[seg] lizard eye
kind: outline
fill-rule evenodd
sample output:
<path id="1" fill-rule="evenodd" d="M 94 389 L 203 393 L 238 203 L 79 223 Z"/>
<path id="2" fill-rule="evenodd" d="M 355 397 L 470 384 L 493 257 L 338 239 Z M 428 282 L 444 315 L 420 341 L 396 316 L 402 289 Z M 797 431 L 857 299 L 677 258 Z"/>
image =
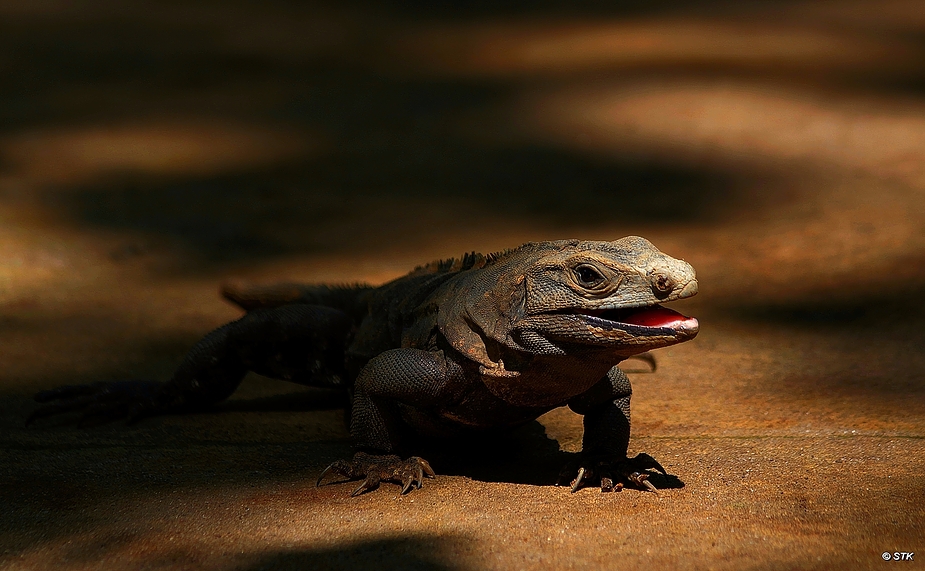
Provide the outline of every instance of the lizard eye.
<path id="1" fill-rule="evenodd" d="M 573 270 L 578 282 L 582 287 L 589 288 L 594 288 L 602 284 L 606 280 L 597 269 L 590 265 L 586 264 L 583 264 L 578 266 Z"/>

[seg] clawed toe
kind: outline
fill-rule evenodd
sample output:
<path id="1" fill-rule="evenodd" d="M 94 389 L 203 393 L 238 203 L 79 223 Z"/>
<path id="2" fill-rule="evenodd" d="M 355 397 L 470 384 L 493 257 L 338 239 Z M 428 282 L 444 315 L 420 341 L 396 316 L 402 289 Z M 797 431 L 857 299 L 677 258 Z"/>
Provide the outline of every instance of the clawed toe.
<path id="1" fill-rule="evenodd" d="M 641 487 L 658 495 L 657 489 L 649 480 L 649 474 L 645 472 L 633 472 L 626 477 L 631 482 Z"/>
<path id="2" fill-rule="evenodd" d="M 602 492 L 621 491 L 627 484 L 639 490 L 652 492 L 658 495 L 658 489 L 648 480 L 652 474 L 649 470 L 655 470 L 667 476 L 666 471 L 657 460 L 647 454 L 641 453 L 633 458 L 610 459 L 606 458 L 585 458 L 577 465 L 577 475 L 570 483 L 570 492 L 574 493 L 584 487 L 599 483 Z M 574 472 L 576 466 L 567 467 L 561 472 L 557 486 L 567 481 L 567 475 Z"/>
<path id="3" fill-rule="evenodd" d="M 369 490 L 375 489 L 379 487 L 381 481 L 379 475 L 372 471 L 350 495 L 353 497 L 357 496 Z"/>
<path id="4" fill-rule="evenodd" d="M 571 482 L 571 493 L 575 493 L 580 487 L 588 471 L 585 467 L 581 467 L 578 471 L 576 478 Z"/>
<path id="5" fill-rule="evenodd" d="M 407 474 L 403 480 L 402 484 L 402 488 L 400 492 L 400 496 L 406 494 L 412 487 L 415 483 L 415 479 L 412 474 Z M 420 484 L 417 485 L 420 487 Z"/>
<path id="6" fill-rule="evenodd" d="M 411 457 L 405 460 L 395 455 L 372 455 L 358 452 L 351 461 L 338 460 L 329 465 L 321 474 L 315 484 L 319 487 L 321 483 L 328 474 L 334 473 L 350 480 L 364 479 L 360 484 L 350 495 L 356 496 L 377 488 L 383 480 L 396 483 L 402 486 L 400 495 L 404 495 L 414 489 L 420 489 L 423 485 L 424 477 L 435 478 L 435 473 L 427 461 L 419 457 Z"/>

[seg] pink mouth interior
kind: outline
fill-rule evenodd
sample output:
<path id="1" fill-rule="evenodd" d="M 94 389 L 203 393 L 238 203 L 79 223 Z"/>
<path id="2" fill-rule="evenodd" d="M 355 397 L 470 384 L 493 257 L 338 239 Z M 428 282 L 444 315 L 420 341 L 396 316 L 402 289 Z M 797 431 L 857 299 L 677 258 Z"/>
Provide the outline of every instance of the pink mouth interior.
<path id="1" fill-rule="evenodd" d="M 666 327 L 678 324 L 693 319 L 677 312 L 660 306 L 652 306 L 654 307 L 642 308 L 620 318 L 620 322 L 649 327 Z"/>

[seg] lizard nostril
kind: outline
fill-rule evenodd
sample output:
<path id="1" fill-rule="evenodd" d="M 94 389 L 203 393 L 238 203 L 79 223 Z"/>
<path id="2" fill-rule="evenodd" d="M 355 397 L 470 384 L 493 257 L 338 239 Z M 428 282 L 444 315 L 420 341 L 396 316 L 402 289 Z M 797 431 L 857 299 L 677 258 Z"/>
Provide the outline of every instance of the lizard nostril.
<path id="1" fill-rule="evenodd" d="M 664 295 L 670 293 L 675 287 L 675 280 L 669 275 L 662 273 L 656 273 L 651 276 L 652 286 L 658 295 L 659 294 Z"/>

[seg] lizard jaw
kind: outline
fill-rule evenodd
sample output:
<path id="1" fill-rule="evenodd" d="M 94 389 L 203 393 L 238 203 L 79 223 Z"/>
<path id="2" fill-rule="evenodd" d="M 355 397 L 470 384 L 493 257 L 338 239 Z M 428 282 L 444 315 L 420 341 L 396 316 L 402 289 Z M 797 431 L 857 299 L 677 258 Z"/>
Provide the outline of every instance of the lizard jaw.
<path id="1" fill-rule="evenodd" d="M 698 319 L 688 317 L 659 305 L 654 304 L 641 307 L 613 309 L 580 309 L 562 310 L 533 316 L 522 321 L 513 329 L 513 333 L 532 331 L 534 336 L 538 334 L 554 346 L 563 342 L 604 348 L 624 357 L 690 340 L 696 336 L 699 330 Z"/>
<path id="2" fill-rule="evenodd" d="M 581 316 L 588 326 L 605 331 L 621 330 L 631 334 L 636 337 L 665 336 L 693 338 L 699 330 L 699 321 L 695 318 L 687 316 L 656 304 L 651 306 L 622 309 L 600 310 L 579 310 L 574 313 Z"/>

